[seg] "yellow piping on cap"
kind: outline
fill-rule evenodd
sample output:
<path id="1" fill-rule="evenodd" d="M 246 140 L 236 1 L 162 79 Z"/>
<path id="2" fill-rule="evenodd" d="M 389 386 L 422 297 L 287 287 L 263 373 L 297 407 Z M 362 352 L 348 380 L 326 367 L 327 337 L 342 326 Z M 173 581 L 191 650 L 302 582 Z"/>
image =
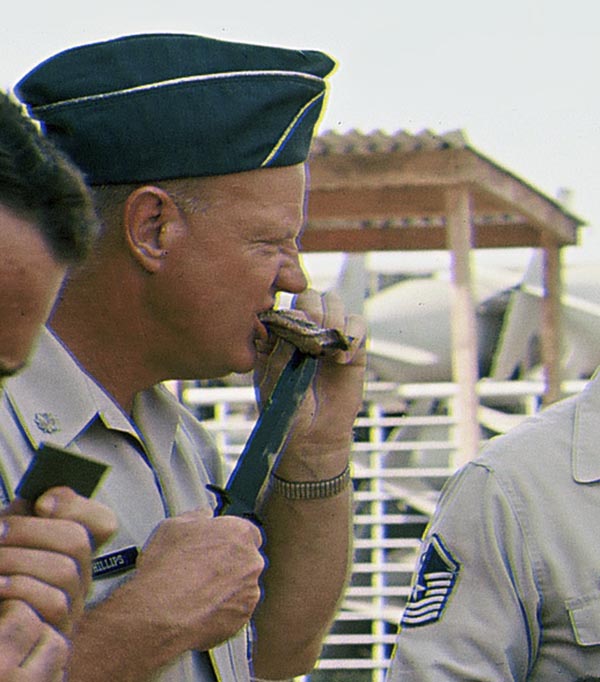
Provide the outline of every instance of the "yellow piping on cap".
<path id="1" fill-rule="evenodd" d="M 325 95 L 322 91 L 306 103 L 300 110 L 292 120 L 269 154 L 261 164 L 261 167 L 269 166 L 268 165 L 278 153 L 289 137 L 290 134 L 298 121 L 304 114 L 314 103 L 316 101 Z"/>

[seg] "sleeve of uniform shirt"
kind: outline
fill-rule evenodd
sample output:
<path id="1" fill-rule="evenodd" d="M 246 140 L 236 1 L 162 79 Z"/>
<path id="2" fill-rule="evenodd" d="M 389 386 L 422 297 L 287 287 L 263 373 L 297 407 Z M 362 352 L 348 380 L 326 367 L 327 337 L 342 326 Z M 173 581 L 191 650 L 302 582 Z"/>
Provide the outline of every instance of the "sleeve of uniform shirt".
<path id="1" fill-rule="evenodd" d="M 425 534 L 420 558 L 413 579 L 412 593 L 401 623 L 387 682 L 431 682 L 476 680 L 490 682 L 525 681 L 536 652 L 539 635 L 537 616 L 540 599 L 535 581 L 531 558 L 518 518 L 518 512 L 490 469 L 480 464 L 472 463 L 456 474 L 447 484 L 434 517 Z"/>

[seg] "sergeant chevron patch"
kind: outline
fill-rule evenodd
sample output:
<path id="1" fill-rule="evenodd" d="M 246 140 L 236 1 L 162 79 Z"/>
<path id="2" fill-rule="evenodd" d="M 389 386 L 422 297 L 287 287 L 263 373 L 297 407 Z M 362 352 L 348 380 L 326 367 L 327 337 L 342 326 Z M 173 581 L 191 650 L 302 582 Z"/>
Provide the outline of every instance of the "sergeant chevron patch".
<path id="1" fill-rule="evenodd" d="M 453 589 L 461 566 L 452 556 L 446 548 L 438 535 L 434 534 L 431 539 L 425 551 L 421 554 L 418 574 L 400 623 L 401 628 L 419 627 L 435 622 L 440 618 Z"/>

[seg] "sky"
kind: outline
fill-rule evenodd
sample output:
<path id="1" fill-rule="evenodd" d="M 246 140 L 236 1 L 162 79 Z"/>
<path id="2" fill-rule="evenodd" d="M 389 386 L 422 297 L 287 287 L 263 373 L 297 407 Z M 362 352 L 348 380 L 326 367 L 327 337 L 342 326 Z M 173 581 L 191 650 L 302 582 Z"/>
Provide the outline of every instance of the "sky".
<path id="1" fill-rule="evenodd" d="M 437 134 L 462 129 L 472 146 L 554 199 L 562 189 L 570 190 L 569 209 L 589 225 L 582 230 L 582 252 L 600 263 L 600 89 L 597 82 L 600 63 L 600 3 L 595 0 L 501 0 L 305 0 L 300 4 L 282 0 L 142 0 L 100 0 L 90 3 L 79 0 L 32 0 L 12 3 L 4 7 L 0 33 L 0 87 L 10 88 L 34 66 L 62 49 L 132 33 L 161 32 L 198 33 L 221 39 L 324 50 L 339 62 L 319 132 L 357 130 L 366 133 L 379 129 L 391 134 L 403 129 L 413 134 L 427 128 Z"/>

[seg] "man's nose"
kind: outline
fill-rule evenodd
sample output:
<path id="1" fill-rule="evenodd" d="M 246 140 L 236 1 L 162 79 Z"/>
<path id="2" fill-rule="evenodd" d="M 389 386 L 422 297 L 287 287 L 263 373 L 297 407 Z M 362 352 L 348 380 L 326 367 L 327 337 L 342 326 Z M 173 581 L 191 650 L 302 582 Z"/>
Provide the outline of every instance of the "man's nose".
<path id="1" fill-rule="evenodd" d="M 296 294 L 303 292 L 309 285 L 303 270 L 298 256 L 288 259 L 280 269 L 276 282 L 276 286 L 278 290 Z"/>

